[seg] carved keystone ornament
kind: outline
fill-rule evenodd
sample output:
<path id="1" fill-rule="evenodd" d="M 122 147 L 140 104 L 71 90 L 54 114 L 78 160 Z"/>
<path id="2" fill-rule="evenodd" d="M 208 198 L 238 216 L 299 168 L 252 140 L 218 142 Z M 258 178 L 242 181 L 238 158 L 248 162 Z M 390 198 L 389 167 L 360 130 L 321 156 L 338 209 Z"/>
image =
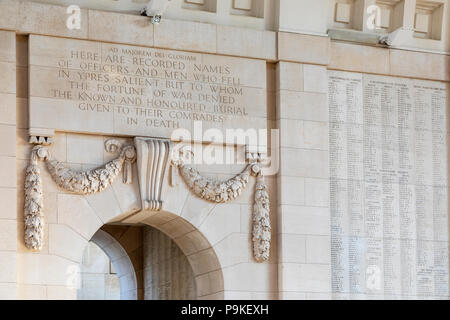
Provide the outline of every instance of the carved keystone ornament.
<path id="1" fill-rule="evenodd" d="M 173 148 L 171 141 L 164 139 L 142 138 L 134 138 L 135 147 L 131 145 L 121 145 L 117 140 L 111 139 L 105 142 L 105 149 L 109 152 L 119 152 L 119 156 L 101 167 L 87 171 L 75 171 L 69 168 L 59 161 L 52 159 L 48 149 L 42 145 L 36 145 L 31 152 L 30 163 L 26 170 L 25 183 L 25 203 L 24 207 L 25 223 L 25 243 L 28 249 L 41 250 L 43 245 L 44 231 L 43 190 L 38 160 L 45 161 L 48 170 L 53 180 L 60 188 L 76 194 L 85 195 L 101 192 L 110 186 L 120 173 L 123 172 L 123 183 L 132 184 L 132 164 L 137 161 L 139 181 L 143 210 L 160 211 L 163 206 L 163 197 L 165 193 L 168 169 L 170 165 L 172 176 L 172 187 L 178 173 L 192 192 L 197 196 L 207 201 L 217 203 L 223 203 L 231 201 L 239 197 L 249 181 L 250 175 L 256 178 L 252 219 L 253 223 L 252 235 L 254 259 L 259 262 L 268 261 L 271 239 L 270 206 L 267 184 L 265 184 L 261 169 L 259 165 L 260 155 L 251 155 L 249 163 L 243 171 L 232 178 L 225 181 L 203 177 L 197 170 L 185 164 L 186 150 Z"/>

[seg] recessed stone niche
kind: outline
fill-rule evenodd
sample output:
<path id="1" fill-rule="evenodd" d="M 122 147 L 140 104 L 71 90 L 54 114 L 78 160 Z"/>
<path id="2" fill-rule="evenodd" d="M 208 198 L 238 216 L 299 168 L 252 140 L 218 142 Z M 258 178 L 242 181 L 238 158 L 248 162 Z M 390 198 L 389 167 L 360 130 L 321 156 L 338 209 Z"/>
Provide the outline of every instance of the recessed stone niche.
<path id="1" fill-rule="evenodd" d="M 336 0 L 334 11 L 334 27 L 341 29 L 352 29 L 358 31 L 379 32 L 383 33 L 392 31 L 402 26 L 403 20 L 404 4 L 404 0 L 351 0 Z M 376 5 L 380 9 L 373 11 L 375 15 L 375 29 L 372 30 L 366 25 L 368 16 L 369 15 L 368 10 L 372 5 Z"/>
<path id="2" fill-rule="evenodd" d="M 441 40 L 442 36 L 442 30 L 444 7 L 445 3 L 442 1 L 417 1 L 415 10 L 414 25 L 414 37 L 419 38 L 437 40 Z"/>
<path id="3" fill-rule="evenodd" d="M 236 15 L 241 15 L 255 17 L 260 18 L 264 18 L 264 12 L 265 0 L 232 0 L 231 3 L 232 5 L 231 10 L 231 14 Z"/>
<path id="4" fill-rule="evenodd" d="M 190 9 L 209 12 L 214 12 L 214 14 L 217 10 L 217 0 L 184 0 L 182 7 L 185 9 Z"/>

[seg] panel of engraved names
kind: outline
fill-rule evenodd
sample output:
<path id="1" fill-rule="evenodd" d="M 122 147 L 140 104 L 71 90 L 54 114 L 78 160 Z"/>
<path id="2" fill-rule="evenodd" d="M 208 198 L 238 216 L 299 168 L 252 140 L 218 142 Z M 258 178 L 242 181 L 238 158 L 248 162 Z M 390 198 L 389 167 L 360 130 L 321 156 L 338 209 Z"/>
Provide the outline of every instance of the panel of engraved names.
<path id="1" fill-rule="evenodd" d="M 448 297 L 448 248 L 446 114 L 446 96 L 445 85 L 435 82 L 330 71 L 329 76 L 330 143 L 332 262 L 332 288 L 336 298 L 395 298 Z"/>
<path id="2" fill-rule="evenodd" d="M 98 42 L 37 36 L 31 35 L 30 40 L 30 128 L 50 128 L 58 130 L 109 134 L 167 136 L 176 128 L 192 129 L 194 121 L 202 121 L 203 129 L 216 128 L 223 130 L 229 128 L 255 129 L 266 128 L 266 65 L 264 61 L 249 59 L 111 44 Z"/>

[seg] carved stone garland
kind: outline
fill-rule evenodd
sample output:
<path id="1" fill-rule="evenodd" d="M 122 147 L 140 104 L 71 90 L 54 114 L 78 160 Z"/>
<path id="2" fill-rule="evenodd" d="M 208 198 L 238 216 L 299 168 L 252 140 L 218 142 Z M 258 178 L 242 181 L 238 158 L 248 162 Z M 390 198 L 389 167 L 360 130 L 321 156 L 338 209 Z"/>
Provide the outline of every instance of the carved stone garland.
<path id="1" fill-rule="evenodd" d="M 269 197 L 262 173 L 261 169 L 257 163 L 251 163 L 239 174 L 229 180 L 223 181 L 204 177 L 195 169 L 184 164 L 182 160 L 176 158 L 172 161 L 172 165 L 179 168 L 180 174 L 184 181 L 194 194 L 207 201 L 218 203 L 223 203 L 231 201 L 239 197 L 248 183 L 250 175 L 255 176 L 256 180 L 252 220 L 253 224 L 252 236 L 253 246 L 253 252 L 255 260 L 259 262 L 267 261 L 269 258 L 271 235 L 270 212 L 270 206 Z"/>
<path id="2" fill-rule="evenodd" d="M 78 194 L 85 195 L 101 192 L 111 185 L 115 179 L 124 168 L 123 182 L 129 184 L 132 182 L 131 164 L 136 160 L 136 154 L 134 146 L 124 146 L 121 151 L 119 157 L 109 162 L 105 165 L 99 168 L 83 172 L 77 172 L 67 167 L 62 163 L 58 161 L 50 159 L 50 155 L 47 149 L 41 145 L 37 145 L 32 149 L 30 163 L 26 170 L 25 185 L 25 203 L 24 207 L 25 221 L 25 243 L 28 249 L 38 250 L 42 249 L 44 232 L 44 220 L 42 182 L 40 174 L 40 170 L 37 163 L 38 160 L 45 160 L 49 171 L 54 181 L 62 188 L 67 191 Z M 113 152 L 119 148 L 118 142 L 114 140 L 110 140 L 105 143 L 107 151 Z"/>

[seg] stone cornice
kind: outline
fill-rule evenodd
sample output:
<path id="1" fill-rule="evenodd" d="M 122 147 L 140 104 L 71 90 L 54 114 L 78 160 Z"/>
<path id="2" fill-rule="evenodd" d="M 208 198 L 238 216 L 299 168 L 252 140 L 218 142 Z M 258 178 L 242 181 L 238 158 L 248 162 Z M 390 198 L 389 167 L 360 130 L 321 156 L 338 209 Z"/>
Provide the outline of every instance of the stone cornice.
<path id="1" fill-rule="evenodd" d="M 346 42 L 331 41 L 329 37 L 324 36 L 282 32 L 265 31 L 195 22 L 164 19 L 160 25 L 150 25 L 148 18 L 135 15 L 86 9 L 81 9 L 81 30 L 69 30 L 66 26 L 66 7 L 46 4 L 13 0 L 0 0 L 0 30 L 11 30 L 21 34 L 36 34 L 141 46 L 261 59 L 269 62 L 286 61 L 309 64 L 325 65 L 331 69 L 444 81 L 450 81 L 450 73 L 447 71 L 450 65 L 450 55 L 370 46 Z"/>

